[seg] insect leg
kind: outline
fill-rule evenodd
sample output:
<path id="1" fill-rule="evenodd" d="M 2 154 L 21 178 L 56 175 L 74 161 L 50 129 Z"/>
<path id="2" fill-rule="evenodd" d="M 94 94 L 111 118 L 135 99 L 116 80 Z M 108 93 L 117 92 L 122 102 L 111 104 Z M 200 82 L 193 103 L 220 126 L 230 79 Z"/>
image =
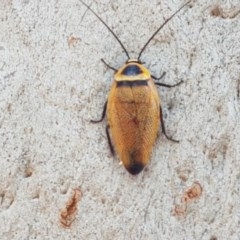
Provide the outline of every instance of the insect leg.
<path id="1" fill-rule="evenodd" d="M 180 84 L 184 82 L 182 81 L 179 82 L 173 85 L 164 84 L 164 83 L 155 82 L 155 84 L 161 86 L 170 88 L 173 87 L 180 85 Z M 150 76 L 155 80 L 159 81 L 161 79 L 165 76 L 166 72 L 162 72 L 164 73 L 159 77 L 156 77 L 153 75 Z"/>
<path id="2" fill-rule="evenodd" d="M 112 154 L 114 157 L 115 153 L 114 148 L 112 143 L 111 140 L 109 132 L 109 128 L 110 128 L 108 124 L 106 127 L 106 133 L 108 141 L 109 146 Z"/>
<path id="3" fill-rule="evenodd" d="M 153 79 L 158 81 L 163 78 L 166 74 L 166 72 L 163 72 L 161 76 L 160 77 L 156 77 L 153 75 L 150 76 L 153 78 Z"/>
<path id="4" fill-rule="evenodd" d="M 106 113 L 107 101 L 106 101 L 104 105 L 104 106 L 102 114 L 101 119 L 97 120 L 90 120 L 91 123 L 97 123 L 101 122 L 104 118 Z"/>
<path id="5" fill-rule="evenodd" d="M 163 119 L 162 110 L 161 105 L 160 108 L 160 120 L 161 124 L 162 132 L 168 140 L 178 143 L 180 143 L 178 142 L 180 141 L 173 139 L 166 134 L 166 132 Z"/>
<path id="6" fill-rule="evenodd" d="M 117 72 L 117 69 L 113 67 L 108 64 L 102 59 L 100 60 L 109 68 L 116 72 Z"/>
<path id="7" fill-rule="evenodd" d="M 175 87 L 181 84 L 182 83 L 183 83 L 182 79 L 181 81 L 173 85 L 166 84 L 157 82 L 155 82 L 155 84 L 161 86 L 169 88 Z M 154 76 L 151 77 L 154 79 L 160 80 L 159 79 L 154 77 Z M 162 77 L 161 75 L 160 79 Z"/>

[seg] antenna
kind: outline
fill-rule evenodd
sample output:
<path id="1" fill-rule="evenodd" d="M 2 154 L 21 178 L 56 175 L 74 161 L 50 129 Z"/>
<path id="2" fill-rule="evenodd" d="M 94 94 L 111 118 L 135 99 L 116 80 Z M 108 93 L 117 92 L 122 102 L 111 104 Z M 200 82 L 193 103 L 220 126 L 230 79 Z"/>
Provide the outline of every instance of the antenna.
<path id="1" fill-rule="evenodd" d="M 82 0 L 78 0 L 84 5 L 97 17 L 105 26 L 112 34 L 119 43 L 126 54 L 129 61 L 130 58 L 128 53 L 122 42 L 120 40 L 110 27 L 98 16 L 96 12 L 91 9 L 89 5 L 88 5 L 84 2 Z"/>
<path id="2" fill-rule="evenodd" d="M 139 62 L 140 60 L 140 58 L 143 52 L 146 48 L 150 42 L 157 34 L 167 23 L 168 22 L 181 10 L 188 4 L 190 4 L 188 3 L 192 0 L 189 1 L 182 6 L 173 14 L 166 20 L 165 21 L 153 34 L 150 38 L 145 44 L 141 50 L 137 59 L 138 59 Z"/>

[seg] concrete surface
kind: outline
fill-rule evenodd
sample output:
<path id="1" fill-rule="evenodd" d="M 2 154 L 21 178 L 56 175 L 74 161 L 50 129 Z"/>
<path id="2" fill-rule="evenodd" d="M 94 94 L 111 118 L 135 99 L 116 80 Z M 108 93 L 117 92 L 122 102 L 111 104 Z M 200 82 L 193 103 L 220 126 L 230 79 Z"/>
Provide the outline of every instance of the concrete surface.
<path id="1" fill-rule="evenodd" d="M 110 154 L 105 133 L 105 122 L 94 125 L 89 120 L 99 118 L 111 84 L 113 73 L 100 62 L 101 57 L 118 69 L 125 61 L 126 56 L 116 41 L 101 23 L 78 0 L 31 0 L 0 0 L 0 106 L 1 110 L 0 129 L 0 239 L 124 239 L 219 240 L 223 239 L 240 240 L 240 125 L 239 121 L 240 71 L 240 1 L 206 0 L 194 1 L 165 26 L 144 52 L 142 59 L 154 75 L 160 75 L 163 71 L 167 72 L 164 82 L 172 84 L 182 79 L 185 83 L 174 89 L 159 88 L 167 131 L 174 138 L 181 140 L 178 145 L 168 141 L 161 135 L 155 145 L 150 164 L 139 176 L 131 176 Z M 116 33 L 130 52 L 132 57 L 136 57 L 141 48 L 158 26 L 185 2 L 179 0 L 105 1 L 88 2 Z M 77 204 L 76 217 L 68 229 L 61 227 L 59 218 L 61 211 L 70 199 L 74 188 L 79 188 L 82 195 Z M 202 187 L 202 193 L 195 199 L 185 202 L 184 193 L 196 182 Z"/>

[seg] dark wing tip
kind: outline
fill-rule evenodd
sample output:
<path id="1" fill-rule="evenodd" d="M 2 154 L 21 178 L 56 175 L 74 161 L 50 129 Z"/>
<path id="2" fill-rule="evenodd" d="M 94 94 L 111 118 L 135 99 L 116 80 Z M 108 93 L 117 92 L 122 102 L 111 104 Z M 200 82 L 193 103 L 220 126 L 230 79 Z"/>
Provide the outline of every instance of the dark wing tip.
<path id="1" fill-rule="evenodd" d="M 145 165 L 141 163 L 134 163 L 132 164 L 131 164 L 128 166 L 126 168 L 129 173 L 133 175 L 137 175 L 138 174 L 144 169 Z"/>

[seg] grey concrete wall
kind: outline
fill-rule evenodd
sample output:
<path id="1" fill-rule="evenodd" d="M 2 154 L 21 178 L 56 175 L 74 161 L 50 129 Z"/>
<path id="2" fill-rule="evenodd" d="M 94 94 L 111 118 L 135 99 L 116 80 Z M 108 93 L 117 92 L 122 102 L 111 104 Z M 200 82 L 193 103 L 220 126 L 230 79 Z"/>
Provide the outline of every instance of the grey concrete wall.
<path id="1" fill-rule="evenodd" d="M 175 138 L 180 140 L 180 144 L 174 144 L 161 135 L 156 142 L 150 164 L 139 176 L 131 176 L 119 163 L 119 159 L 111 156 L 105 134 L 106 121 L 94 126 L 89 120 L 100 117 L 114 74 L 100 62 L 101 57 L 118 69 L 126 60 L 126 56 L 116 41 L 101 23 L 77 0 L 34 1 L 26 0 L 1 0 L 0 5 L 0 136 L 0 239 L 139 239 L 204 240 L 223 239 L 240 240 L 240 155 L 239 151 L 240 143 L 239 103 L 240 87 L 240 1 L 208 0 L 194 1 L 165 26 L 144 52 L 142 59 L 154 75 L 159 75 L 166 70 L 165 83 L 173 84 L 180 80 L 185 82 L 175 89 L 159 88 L 167 132 Z M 136 57 L 142 46 L 161 23 L 183 4 L 181 0 L 105 1 L 88 2 L 116 33 L 130 52 L 131 57 Z M 73 222 L 68 230 L 60 225 L 60 213 L 70 205 L 73 192 L 78 187 L 82 195 L 75 204 Z M 202 192 L 196 198 L 188 192 L 195 181 L 202 186 Z"/>

